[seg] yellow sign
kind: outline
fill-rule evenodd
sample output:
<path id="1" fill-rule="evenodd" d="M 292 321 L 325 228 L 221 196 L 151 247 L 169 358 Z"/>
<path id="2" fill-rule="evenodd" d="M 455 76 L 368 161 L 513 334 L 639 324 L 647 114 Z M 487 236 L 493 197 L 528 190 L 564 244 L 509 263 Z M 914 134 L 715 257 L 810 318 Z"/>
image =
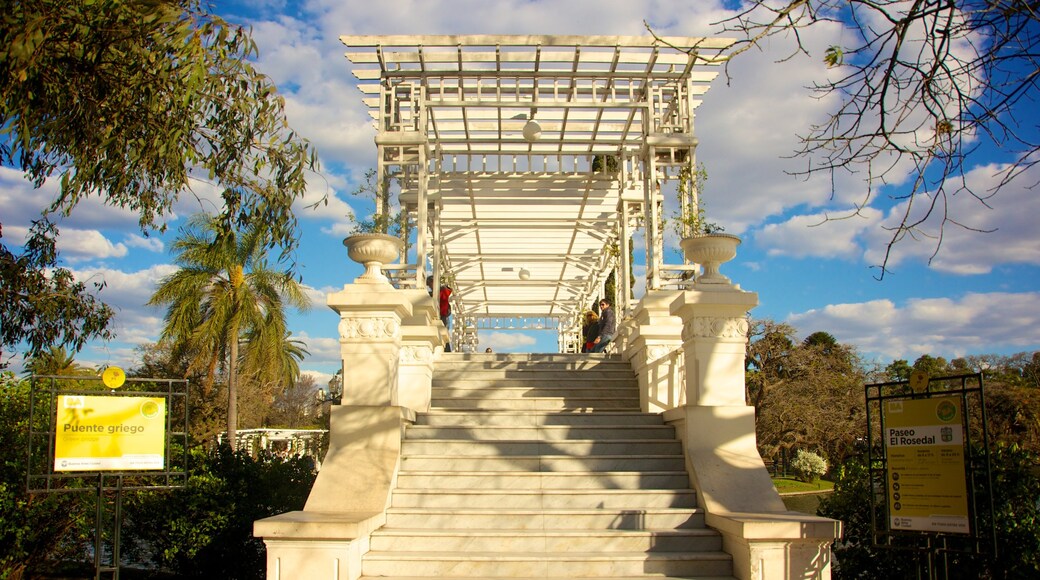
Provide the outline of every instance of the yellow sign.
<path id="1" fill-rule="evenodd" d="M 115 389 L 121 387 L 124 383 L 126 378 L 124 371 L 118 367 L 113 366 L 106 368 L 102 375 L 102 380 L 105 385 L 106 386 L 111 389 Z"/>
<path id="2" fill-rule="evenodd" d="M 961 398 L 954 396 L 940 396 L 921 399 L 900 399 L 886 401 L 884 405 L 885 431 L 883 435 L 888 463 L 887 486 L 889 505 L 889 522 L 891 530 L 910 530 L 970 534 L 964 454 L 963 412 Z"/>
<path id="3" fill-rule="evenodd" d="M 62 395 L 57 397 L 57 414 L 55 440 L 55 471 L 155 470 L 164 468 L 166 401 L 161 397 L 121 396 L 84 396 Z"/>

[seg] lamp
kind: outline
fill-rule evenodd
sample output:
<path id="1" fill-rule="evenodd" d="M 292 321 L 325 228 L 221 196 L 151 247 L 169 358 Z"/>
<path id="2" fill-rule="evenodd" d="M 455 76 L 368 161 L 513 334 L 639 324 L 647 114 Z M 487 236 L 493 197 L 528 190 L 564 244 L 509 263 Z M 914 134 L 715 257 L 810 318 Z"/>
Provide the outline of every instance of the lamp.
<path id="1" fill-rule="evenodd" d="M 537 141 L 541 137 L 542 129 L 541 125 L 535 120 L 531 118 L 524 126 L 522 131 L 524 139 L 529 142 Z"/>
<path id="2" fill-rule="evenodd" d="M 527 269 L 523 268 L 521 268 L 518 274 L 520 280 L 526 280 L 530 279 L 531 274 L 530 273 Z"/>

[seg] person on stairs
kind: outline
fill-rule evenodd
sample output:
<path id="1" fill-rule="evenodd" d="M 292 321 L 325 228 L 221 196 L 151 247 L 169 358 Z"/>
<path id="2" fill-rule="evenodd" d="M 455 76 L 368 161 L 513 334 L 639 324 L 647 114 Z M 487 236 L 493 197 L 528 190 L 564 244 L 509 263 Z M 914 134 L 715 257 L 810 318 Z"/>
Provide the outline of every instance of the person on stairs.
<path id="1" fill-rule="evenodd" d="M 438 303 L 440 319 L 445 327 L 449 332 L 450 338 L 450 328 L 451 312 L 450 297 L 452 293 L 452 289 L 446 285 L 441 285 L 439 292 Z M 433 292 L 433 276 L 427 276 L 426 283 L 428 289 L 428 293 L 432 296 Z M 451 346 L 449 337 L 449 342 L 444 345 L 444 352 L 452 352 Z"/>
<path id="2" fill-rule="evenodd" d="M 600 308 L 599 327 L 599 333 L 594 342 L 591 352 L 596 353 L 603 352 L 607 345 L 612 341 L 616 334 L 616 321 L 615 314 L 608 299 L 602 299 L 599 304 Z"/>

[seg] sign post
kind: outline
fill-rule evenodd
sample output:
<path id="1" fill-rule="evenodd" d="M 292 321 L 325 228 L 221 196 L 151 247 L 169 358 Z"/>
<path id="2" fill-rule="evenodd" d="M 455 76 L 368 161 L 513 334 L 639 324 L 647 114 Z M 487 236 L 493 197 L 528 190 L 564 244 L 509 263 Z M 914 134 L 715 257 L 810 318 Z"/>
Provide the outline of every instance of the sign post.
<path id="1" fill-rule="evenodd" d="M 868 442 L 867 455 L 870 483 L 872 542 L 876 547 L 915 551 L 919 578 L 948 577 L 952 563 L 948 556 L 952 553 L 997 552 L 993 519 L 993 492 L 982 373 L 932 378 L 922 371 L 915 371 L 905 380 L 865 385 Z"/>
<path id="2" fill-rule="evenodd" d="M 187 381 L 180 379 L 128 379 L 118 367 L 109 367 L 99 376 L 33 376 L 30 403 L 27 488 L 30 493 L 96 491 L 95 576 L 98 580 L 107 572 L 115 580 L 119 579 L 122 496 L 123 491 L 167 489 L 183 486 L 187 478 Z M 111 554 L 111 566 L 103 562 L 105 554 Z M 110 533 L 103 532 L 110 521 Z M 107 513 L 111 501 L 111 518 Z M 105 535 L 110 539 L 106 548 Z"/>

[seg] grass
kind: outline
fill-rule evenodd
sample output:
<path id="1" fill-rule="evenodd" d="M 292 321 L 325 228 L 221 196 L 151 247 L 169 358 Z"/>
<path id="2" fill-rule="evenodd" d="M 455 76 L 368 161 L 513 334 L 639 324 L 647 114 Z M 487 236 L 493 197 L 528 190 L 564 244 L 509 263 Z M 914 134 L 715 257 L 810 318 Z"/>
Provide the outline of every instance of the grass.
<path id="1" fill-rule="evenodd" d="M 772 481 L 780 494 L 788 493 L 819 492 L 833 490 L 833 482 L 823 480 L 819 480 L 814 483 L 805 483 L 797 480 L 791 477 L 774 477 Z"/>

